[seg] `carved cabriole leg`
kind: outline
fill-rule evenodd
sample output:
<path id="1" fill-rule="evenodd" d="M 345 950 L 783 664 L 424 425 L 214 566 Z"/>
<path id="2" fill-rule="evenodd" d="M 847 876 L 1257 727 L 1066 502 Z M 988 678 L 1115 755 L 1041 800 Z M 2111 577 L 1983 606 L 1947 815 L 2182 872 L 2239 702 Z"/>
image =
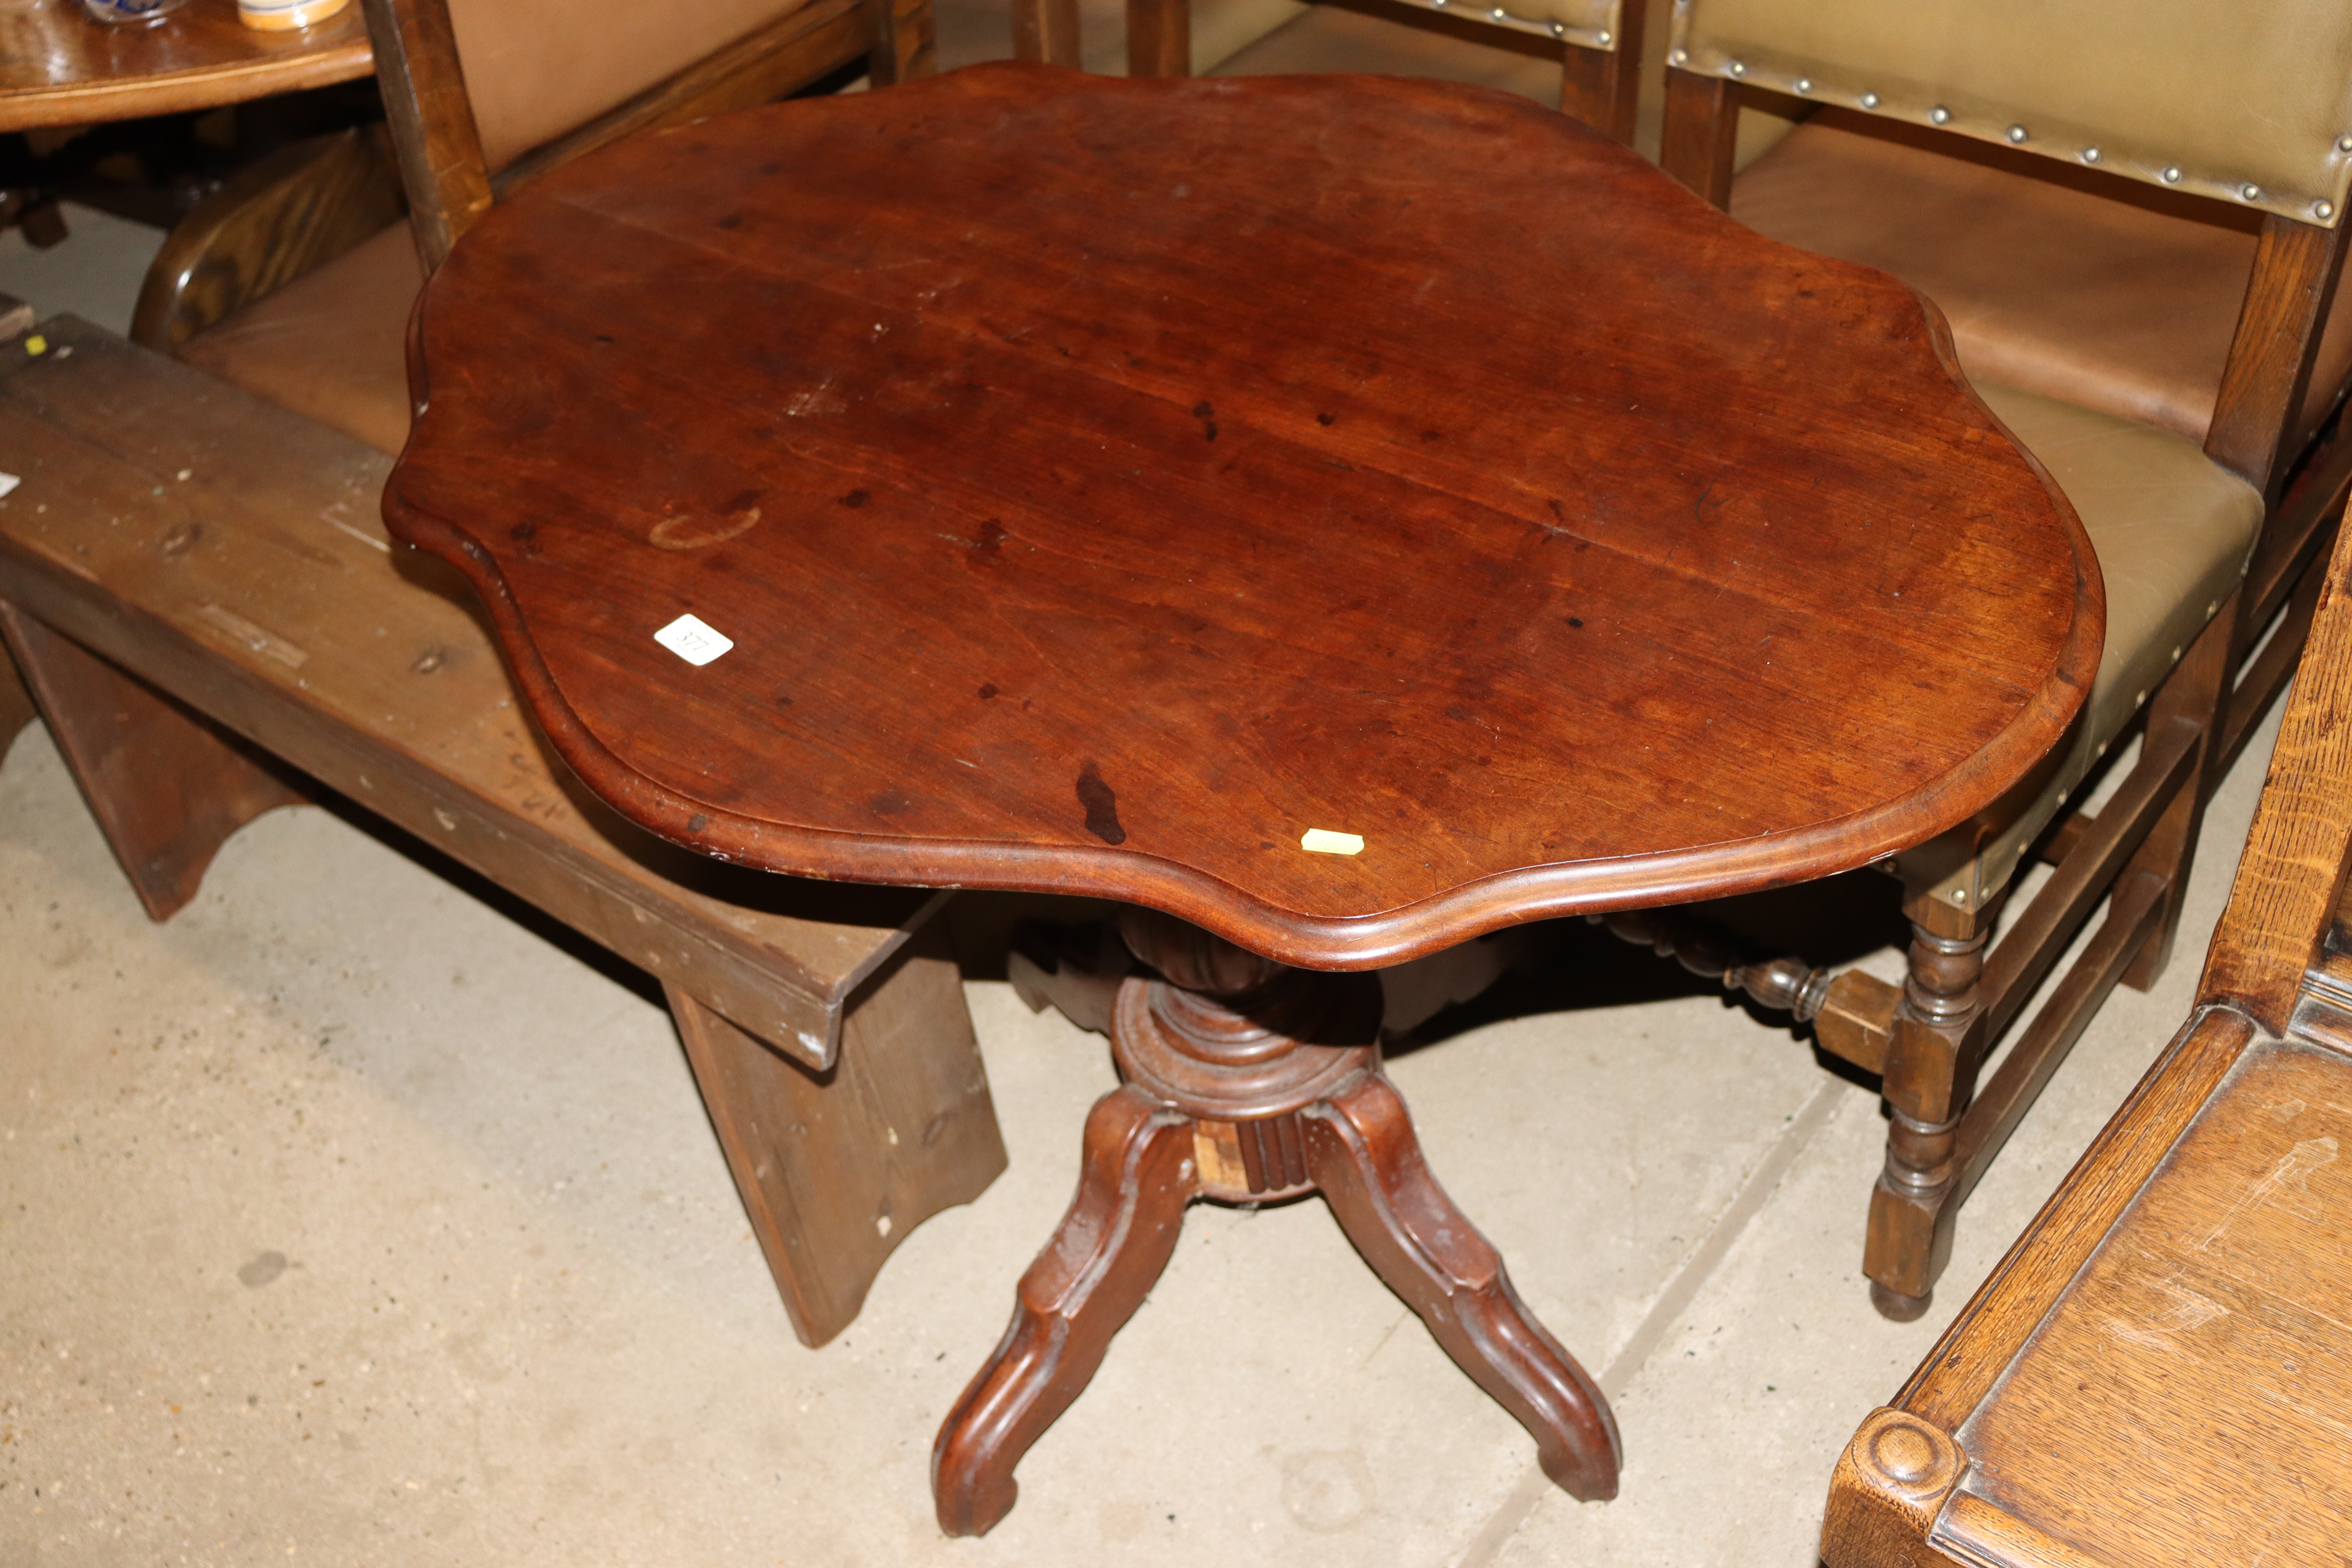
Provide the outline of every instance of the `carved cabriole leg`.
<path id="1" fill-rule="evenodd" d="M 987 1364 L 957 1402 L 934 1444 L 932 1476 L 938 1522 L 950 1536 L 984 1534 L 1003 1518 L 1018 1498 L 1013 1471 L 1024 1452 L 1087 1384 L 1118 1330 L 1131 1316 L 1164 1268 L 1180 1236 L 1181 1214 L 1197 1189 L 1191 1121 L 1135 1086 L 1124 1086 L 1098 1100 L 1087 1121 L 1079 1191 L 1054 1238 L 1022 1277 L 1012 1324 Z"/>
<path id="2" fill-rule="evenodd" d="M 1912 1321 L 1925 1312 L 1948 1253 L 1951 1228 L 1941 1213 L 1954 1188 L 1955 1131 L 1973 1085 L 1981 1043 L 1981 1004 L 1978 987 L 1990 922 L 1978 913 L 1953 909 L 1922 894 L 1906 904 L 1914 923 L 1907 979 L 1887 1048 L 1882 1089 L 1893 1110 L 1885 1163 L 1872 1195 L 1864 1266 L 1874 1306 L 1894 1321 Z"/>
<path id="3" fill-rule="evenodd" d="M 1581 1500 L 1613 1496 L 1619 1467 L 1616 1431 L 1597 1388 L 1519 1304 L 1495 1253 L 1430 1178 L 1402 1102 L 1378 1070 L 1383 992 L 1377 976 L 1290 970 L 1165 915 L 1130 909 L 1119 920 L 1122 940 L 1150 970 L 1120 982 L 1108 1019 L 1114 1056 L 1128 1083 L 1097 1105 L 1088 1124 L 1081 1190 L 1062 1226 L 1024 1277 L 1012 1330 L 944 1424 L 934 1450 L 934 1491 L 941 1527 L 952 1535 L 986 1531 L 1014 1502 L 1013 1467 L 1038 1434 L 1076 1396 L 1172 1250 L 1181 1205 L 1194 1196 L 1254 1203 L 1302 1195 L 1322 1185 L 1342 1225 L 1374 1268 L 1424 1319 L 1450 1355 L 1535 1435 L 1547 1473 Z M 1024 973 L 1037 1006 L 1049 1000 L 1093 1008 L 1093 988 L 1114 965 L 1066 942 L 1032 958 Z"/>
<path id="4" fill-rule="evenodd" d="M 1444 1193 L 1427 1169 L 1401 1097 L 1378 1071 L 1366 1071 L 1302 1114 L 1307 1173 L 1321 1191 L 1351 1240 L 1378 1273 L 1419 1315 L 1458 1366 L 1517 1419 L 1537 1441 L 1541 1468 L 1554 1482 L 1580 1500 L 1604 1500 L 1616 1495 L 1622 1447 L 1606 1400 L 1589 1376 L 1527 1310 L 1515 1293 L 1498 1255 Z"/>
<path id="5" fill-rule="evenodd" d="M 277 806 L 302 804 L 305 798 L 212 725 L 9 605 L 0 604 L 0 634 L 104 836 L 152 920 L 164 921 L 192 900 L 220 846 L 244 824 Z"/>

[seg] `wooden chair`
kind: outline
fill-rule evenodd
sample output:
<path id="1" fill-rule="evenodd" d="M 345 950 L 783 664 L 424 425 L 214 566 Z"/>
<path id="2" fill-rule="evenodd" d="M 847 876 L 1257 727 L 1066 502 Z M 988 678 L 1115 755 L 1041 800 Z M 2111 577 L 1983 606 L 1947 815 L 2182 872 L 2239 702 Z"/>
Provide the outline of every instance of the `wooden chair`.
<path id="1" fill-rule="evenodd" d="M 1216 69 L 1250 74 L 1307 68 L 1431 76 L 1481 83 L 1546 98 L 1544 60 L 1557 64 L 1560 109 L 1630 144 L 1634 138 L 1646 5 L 1643 0 L 1512 0 L 1508 5 L 1457 0 L 1349 0 L 1343 5 L 1319 5 Z M 1128 74 L 1141 77 L 1185 77 L 1193 74 L 1191 0 L 1128 0 Z M 1075 68 L 1083 64 L 1078 0 L 1013 0 L 1015 56 Z M 1409 31 L 1381 25 L 1397 19 L 1417 24 Z"/>
<path id="2" fill-rule="evenodd" d="M 1669 41 L 1664 164 L 1689 187 L 1769 236 L 1903 276 L 1938 305 L 1980 396 L 2071 498 L 2099 552 L 2111 614 L 2102 670 L 2079 727 L 2030 786 L 1975 823 L 1895 860 L 1913 934 L 1905 986 L 1784 963 L 1733 972 L 1727 981 L 1814 1020 L 1822 1047 L 1883 1076 L 1894 1120 L 1870 1211 L 1864 1268 L 1880 1310 L 1898 1319 L 1921 1312 L 1948 1256 L 1955 1212 L 2115 983 L 2150 986 L 2169 957 L 2205 799 L 2293 668 L 2320 582 L 2305 570 L 2342 509 L 2352 451 L 2336 415 L 2352 355 L 2352 321 L 2333 311 L 2352 157 L 2352 14 L 2315 0 L 2274 0 L 2240 27 L 2190 4 L 2108 0 L 2012 12 L 1947 0 L 1683 0 Z M 1761 87 L 1828 106 L 1734 179 L 1734 116 L 1744 92 Z M 2105 921 L 2028 1023 L 2025 1006 L 2103 900 Z M 2002 911 L 2011 883 L 2038 858 L 2057 869 L 2024 908 Z M 2101 763 L 2137 736 L 2137 760 L 2094 813 Z M 1867 745 L 1869 737 L 1808 736 L 1791 714 L 1791 745 Z M 1620 932 L 1674 949 L 1676 933 L 1654 922 Z M 1979 1068 L 2004 1038 L 2008 1056 L 1979 1094 Z"/>
<path id="3" fill-rule="evenodd" d="M 239 178 L 179 226 L 156 261 L 137 311 L 133 338 L 392 452 L 404 437 L 407 416 L 402 346 L 407 309 L 424 276 L 498 195 L 615 138 L 779 97 L 861 64 L 877 86 L 929 73 L 933 30 L 929 0 L 703 0 L 677 6 L 565 5 L 537 0 L 368 0 L 365 8 L 388 120 L 388 137 L 352 132 L 289 149 Z M 405 231 L 394 225 L 404 189 L 410 219 Z"/>
<path id="4" fill-rule="evenodd" d="M 1998 1563 L 2010 1568 L 2125 1568 L 2157 1563 L 2318 1564 L 2352 1561 L 2351 1369 L 2342 1327 L 2352 1306 L 2352 1173 L 2341 1154 L 2352 1136 L 2352 940 L 2344 897 L 2352 861 L 2352 734 L 2340 717 L 2352 702 L 2352 547 L 2338 540 L 2248 842 L 2189 1018 L 2056 1193 L 1893 1399 L 1865 1418 L 1834 1469 L 1820 1550 L 1829 1568 Z"/>

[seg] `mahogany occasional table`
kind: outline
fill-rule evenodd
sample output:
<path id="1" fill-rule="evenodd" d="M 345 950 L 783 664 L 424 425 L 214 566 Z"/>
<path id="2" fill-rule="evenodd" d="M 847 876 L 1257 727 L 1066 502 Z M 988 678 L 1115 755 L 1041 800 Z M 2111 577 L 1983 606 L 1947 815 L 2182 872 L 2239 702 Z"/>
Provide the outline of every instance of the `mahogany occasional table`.
<path id="1" fill-rule="evenodd" d="M 1619 1442 L 1599 1390 L 1516 1300 L 1497 1256 L 1436 1186 L 1379 1059 L 1380 969 L 1533 918 L 1664 904 L 1824 876 L 1899 851 L 1987 805 L 2053 743 L 2088 689 L 2104 630 L 2098 569 L 2074 515 L 1958 381 L 1940 321 L 1902 284 L 1755 237 L 1599 134 L 1510 97 L 1435 82 L 1349 77 L 1131 81 L 1002 64 L 880 92 L 760 109 L 633 141 L 560 170 L 482 220 L 425 290 L 411 343 L 419 419 L 383 500 L 394 533 L 461 566 L 481 594 L 533 712 L 582 779 L 637 823 L 710 855 L 796 876 L 1113 896 L 1141 971 L 1120 986 L 1109 1031 L 1125 1083 L 1094 1110 L 1073 1209 L 1022 1282 L 1012 1330 L 945 1423 L 933 1456 L 939 1519 L 950 1532 L 985 1531 L 1013 1505 L 1018 1458 L 1082 1387 L 1170 1256 L 1186 1204 L 1324 1194 L 1353 1241 L 1464 1369 L 1533 1433 L 1547 1473 L 1580 1499 L 1614 1494 Z"/>

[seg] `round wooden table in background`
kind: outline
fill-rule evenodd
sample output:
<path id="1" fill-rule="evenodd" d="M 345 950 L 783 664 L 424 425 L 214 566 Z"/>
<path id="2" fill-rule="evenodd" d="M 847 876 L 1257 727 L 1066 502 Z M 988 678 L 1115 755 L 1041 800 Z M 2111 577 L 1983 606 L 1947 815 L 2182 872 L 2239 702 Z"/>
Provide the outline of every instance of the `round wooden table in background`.
<path id="1" fill-rule="evenodd" d="M 636 140 L 563 168 L 482 220 L 426 288 L 411 365 L 421 416 L 384 497 L 394 532 L 457 563 L 481 591 L 533 713 L 584 781 L 637 823 L 710 855 L 803 877 L 1100 894 L 1134 904 L 1121 934 L 1147 967 L 1119 989 L 1109 1028 L 1126 1084 L 1096 1108 L 1072 1215 L 1024 1280 L 1012 1331 L 941 1430 L 934 1478 L 943 1527 L 984 1531 L 1012 1505 L 1018 1457 L 1077 1392 L 1168 1257 L 1186 1202 L 1324 1194 L 1353 1239 L 1460 1363 L 1536 1436 L 1547 1472 L 1580 1498 L 1614 1493 L 1618 1441 L 1597 1389 L 1518 1304 L 1494 1253 L 1432 1180 L 1378 1059 L 1379 988 L 1360 974 L 1531 918 L 1679 902 L 1848 870 L 1928 838 L 1994 801 L 2054 743 L 2089 688 L 2104 630 L 2100 575 L 2079 523 L 1960 380 L 1939 320 L 1897 281 L 1759 238 L 1575 121 L 1499 94 L 1433 82 L 1339 77 L 1136 82 L 998 65 L 877 93 L 752 110 Z"/>
<path id="2" fill-rule="evenodd" d="M 78 125 L 208 109 L 368 76 L 373 62 L 359 0 L 334 17 L 310 29 L 269 33 L 247 27 L 237 20 L 236 0 L 195 0 L 152 26 L 112 26 L 90 19 L 77 0 L 0 0 L 0 132 Z"/>

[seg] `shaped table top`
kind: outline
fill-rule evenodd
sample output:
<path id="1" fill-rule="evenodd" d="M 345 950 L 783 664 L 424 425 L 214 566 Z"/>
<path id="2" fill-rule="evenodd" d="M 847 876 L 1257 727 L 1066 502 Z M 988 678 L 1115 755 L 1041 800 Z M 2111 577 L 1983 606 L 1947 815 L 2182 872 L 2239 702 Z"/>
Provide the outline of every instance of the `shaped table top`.
<path id="1" fill-rule="evenodd" d="M 1922 840 L 1985 807 L 2054 742 L 2088 690 L 2104 633 L 2101 578 L 2074 515 L 1960 380 L 1939 318 L 1899 281 L 1758 237 L 1575 121 L 1483 89 L 1361 76 L 1135 81 L 1002 64 L 878 92 L 771 106 L 630 141 L 557 171 L 484 218 L 426 287 L 410 348 L 421 416 L 384 498 L 394 533 L 459 563 L 483 595 L 534 712 L 584 781 L 647 828 L 718 856 L 801 876 L 1104 894 L 1162 908 L 1285 961 L 1346 969 L 1399 962 L 1518 920 L 1738 892 L 1852 868 Z"/>

